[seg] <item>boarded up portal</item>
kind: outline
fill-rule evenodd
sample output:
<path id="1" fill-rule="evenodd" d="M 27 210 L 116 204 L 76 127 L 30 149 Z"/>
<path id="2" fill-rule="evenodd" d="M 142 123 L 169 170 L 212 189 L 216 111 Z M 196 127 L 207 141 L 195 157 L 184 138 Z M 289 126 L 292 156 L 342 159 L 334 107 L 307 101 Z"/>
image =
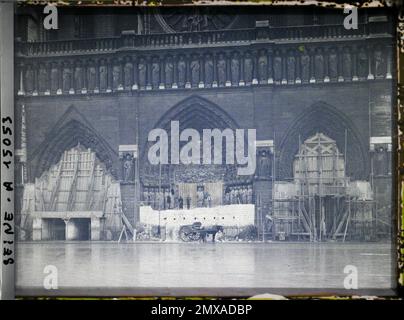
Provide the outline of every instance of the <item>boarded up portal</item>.
<path id="1" fill-rule="evenodd" d="M 24 188 L 21 223 L 21 238 L 37 240 L 47 239 L 56 240 L 62 238 L 60 230 L 61 226 L 60 221 L 55 223 L 53 219 L 62 220 L 66 228 L 63 237 L 72 240 L 98 240 L 102 238 L 113 239 L 122 227 L 121 221 L 122 215 L 120 186 L 106 170 L 104 165 L 97 159 L 95 153 L 90 149 L 86 149 L 79 145 L 74 148 L 64 152 L 60 161 L 46 172 L 32 184 L 26 184 Z"/>

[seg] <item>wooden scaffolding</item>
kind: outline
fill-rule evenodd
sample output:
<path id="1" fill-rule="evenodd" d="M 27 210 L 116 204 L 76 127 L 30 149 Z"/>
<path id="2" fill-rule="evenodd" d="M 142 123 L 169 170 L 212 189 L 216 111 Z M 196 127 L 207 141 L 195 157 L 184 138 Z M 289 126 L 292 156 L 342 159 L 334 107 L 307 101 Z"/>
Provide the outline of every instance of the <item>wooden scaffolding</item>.
<path id="1" fill-rule="evenodd" d="M 313 241 L 336 240 L 373 240 L 376 236 L 376 207 L 371 188 L 370 183 L 365 181 L 350 181 L 346 174 L 345 169 L 346 164 L 344 154 L 339 151 L 335 141 L 321 133 L 318 133 L 301 143 L 299 138 L 299 150 L 295 158 L 293 166 L 293 179 L 286 181 L 277 181 L 273 177 L 273 187 L 271 224 L 270 233 L 273 239 L 284 240 L 308 240 Z"/>

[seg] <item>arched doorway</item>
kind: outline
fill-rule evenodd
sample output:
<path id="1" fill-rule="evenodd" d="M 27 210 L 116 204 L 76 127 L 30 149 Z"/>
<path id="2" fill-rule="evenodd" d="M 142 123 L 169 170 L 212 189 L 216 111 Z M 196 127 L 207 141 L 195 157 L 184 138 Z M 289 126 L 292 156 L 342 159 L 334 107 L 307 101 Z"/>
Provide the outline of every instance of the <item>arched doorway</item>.
<path id="1" fill-rule="evenodd" d="M 157 209 L 177 207 L 196 207 L 221 205 L 226 203 L 226 194 L 233 190 L 237 190 L 238 197 L 234 196 L 233 203 L 247 201 L 248 188 L 252 182 L 251 176 L 237 176 L 237 165 L 226 163 L 226 151 L 228 140 L 224 133 L 226 129 L 233 132 L 240 128 L 234 119 L 221 108 L 213 103 L 200 97 L 193 96 L 176 105 L 163 115 L 154 127 L 164 130 L 168 135 L 168 140 L 170 144 L 173 121 L 178 123 L 178 131 L 181 132 L 186 129 L 192 129 L 196 132 L 202 143 L 205 129 L 218 130 L 223 133 L 221 153 L 222 164 L 204 164 L 202 144 L 200 146 L 200 159 L 199 164 L 193 164 L 173 163 L 169 149 L 169 164 L 163 165 L 152 165 L 147 157 L 149 148 L 155 143 L 151 142 L 145 142 L 142 152 L 142 160 L 140 164 L 141 180 L 143 187 L 143 202 Z M 174 199 L 181 199 L 179 203 L 167 203 L 167 196 Z M 211 143 L 211 156 L 215 154 L 214 146 L 215 142 L 212 138 Z M 179 144 L 179 150 L 188 142 L 182 140 Z"/>

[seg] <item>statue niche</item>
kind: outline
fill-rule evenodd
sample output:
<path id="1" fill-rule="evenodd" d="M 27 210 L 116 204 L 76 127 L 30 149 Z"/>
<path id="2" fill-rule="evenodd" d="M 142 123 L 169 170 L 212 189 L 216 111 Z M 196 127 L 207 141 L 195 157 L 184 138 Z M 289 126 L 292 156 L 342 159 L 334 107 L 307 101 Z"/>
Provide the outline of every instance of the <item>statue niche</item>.
<path id="1" fill-rule="evenodd" d="M 178 76 L 178 84 L 181 88 L 182 87 L 185 85 L 186 79 L 186 62 L 184 56 L 181 55 L 177 64 Z"/>
<path id="2" fill-rule="evenodd" d="M 89 64 L 87 71 L 87 86 L 89 90 L 93 91 L 96 87 L 96 69 L 93 61 L 90 61 Z"/>
<path id="3" fill-rule="evenodd" d="M 59 88 L 59 70 L 58 66 L 56 62 L 52 62 L 51 67 L 51 90 L 52 92 L 56 92 Z"/>
<path id="4" fill-rule="evenodd" d="M 271 155 L 270 150 L 266 149 L 262 150 L 258 150 L 258 161 L 257 172 L 256 177 L 259 179 L 270 179 L 272 176 L 272 166 Z"/>
<path id="5" fill-rule="evenodd" d="M 310 79 L 310 56 L 307 52 L 306 49 L 301 56 L 300 58 L 301 66 L 301 80 L 304 82 L 308 82 Z"/>
<path id="6" fill-rule="evenodd" d="M 343 77 L 346 79 L 350 80 L 352 76 L 352 59 L 350 51 L 348 47 L 346 47 L 343 49 L 342 62 L 342 69 Z"/>
<path id="7" fill-rule="evenodd" d="M 234 52 L 231 61 L 231 81 L 233 85 L 238 85 L 240 78 L 240 65 L 238 53 Z"/>
<path id="8" fill-rule="evenodd" d="M 173 60 L 171 56 L 168 56 L 166 59 L 164 67 L 165 83 L 165 84 L 167 87 L 171 87 L 174 81 L 174 69 Z"/>
<path id="9" fill-rule="evenodd" d="M 119 61 L 116 61 L 113 63 L 112 78 L 113 89 L 116 89 L 120 87 L 121 85 L 121 66 Z"/>
<path id="10" fill-rule="evenodd" d="M 132 75 L 133 77 L 133 65 L 131 62 L 129 57 L 127 57 L 125 58 L 124 71 L 124 85 L 125 89 L 130 89 L 132 85 L 133 80 Z"/>
<path id="11" fill-rule="evenodd" d="M 123 175 L 122 175 L 124 183 L 125 182 L 130 182 L 134 180 L 134 168 L 133 164 L 134 160 L 132 155 L 130 153 L 126 153 L 123 158 L 122 161 Z"/>
<path id="12" fill-rule="evenodd" d="M 296 60 L 295 56 L 293 52 L 289 52 L 289 54 L 287 60 L 287 78 L 288 82 L 292 82 L 295 80 L 296 70 Z"/>
<path id="13" fill-rule="evenodd" d="M 245 55 L 244 60 L 244 79 L 247 84 L 249 84 L 252 82 L 253 74 L 253 63 L 251 55 L 248 51 Z"/>
<path id="14" fill-rule="evenodd" d="M 217 63 L 218 81 L 219 85 L 224 85 L 227 79 L 226 78 L 226 60 L 223 53 L 220 53 L 218 59 Z"/>
<path id="15" fill-rule="evenodd" d="M 199 58 L 196 56 L 194 56 L 190 64 L 191 80 L 191 85 L 194 87 L 198 86 L 200 79 L 200 65 Z"/>
<path id="16" fill-rule="evenodd" d="M 74 77 L 75 87 L 76 91 L 80 91 L 84 88 L 83 69 L 81 61 L 77 61 L 74 73 Z"/>
<path id="17" fill-rule="evenodd" d="M 44 92 L 47 90 L 48 86 L 48 76 L 47 72 L 46 67 L 44 64 L 40 64 L 38 74 L 38 88 L 40 92 Z"/>
<path id="18" fill-rule="evenodd" d="M 273 65 L 274 76 L 274 80 L 277 81 L 281 81 L 282 79 L 282 57 L 280 56 L 280 52 L 277 50 L 275 53 Z"/>
<path id="19" fill-rule="evenodd" d="M 209 86 L 210 87 L 212 85 L 213 81 L 213 62 L 212 57 L 209 53 L 205 58 L 204 69 L 205 67 L 205 85 Z"/>
<path id="20" fill-rule="evenodd" d="M 366 78 L 368 75 L 369 62 L 368 61 L 368 56 L 363 46 L 359 50 L 357 59 L 357 63 L 358 75 L 360 78 Z"/>
<path id="21" fill-rule="evenodd" d="M 100 90 L 104 91 L 107 89 L 108 85 L 108 70 L 104 59 L 103 59 L 100 61 L 99 72 Z"/>
<path id="22" fill-rule="evenodd" d="M 151 83 L 153 88 L 158 88 L 160 83 L 160 62 L 158 58 L 156 57 L 155 56 L 152 60 L 151 73 Z"/>
<path id="23" fill-rule="evenodd" d="M 329 77 L 332 79 L 337 79 L 338 77 L 338 56 L 335 48 L 331 48 L 329 53 L 328 60 L 328 69 Z"/>
<path id="24" fill-rule="evenodd" d="M 314 58 L 314 74 L 315 78 L 319 80 L 323 80 L 324 78 L 324 58 L 322 52 L 323 51 L 319 48 L 317 48 L 316 51 Z"/>
<path id="25" fill-rule="evenodd" d="M 258 78 L 261 83 L 267 79 L 268 59 L 265 50 L 261 50 L 260 53 L 260 55 L 258 59 Z"/>
<path id="26" fill-rule="evenodd" d="M 27 67 L 25 74 L 25 88 L 28 93 L 32 93 L 34 89 L 34 71 L 31 65 L 29 64 Z"/>

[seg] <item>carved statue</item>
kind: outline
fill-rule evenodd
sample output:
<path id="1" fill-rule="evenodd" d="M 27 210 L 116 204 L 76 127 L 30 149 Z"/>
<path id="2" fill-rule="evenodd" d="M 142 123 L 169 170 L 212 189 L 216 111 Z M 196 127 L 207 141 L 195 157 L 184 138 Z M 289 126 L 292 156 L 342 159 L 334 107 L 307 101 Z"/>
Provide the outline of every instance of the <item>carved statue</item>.
<path id="1" fill-rule="evenodd" d="M 322 52 L 320 48 L 317 48 L 316 53 L 314 57 L 314 70 L 315 75 L 314 75 L 316 79 L 324 79 L 324 60 Z"/>
<path id="2" fill-rule="evenodd" d="M 143 88 L 144 87 L 146 86 L 146 80 L 147 66 L 144 58 L 140 58 L 138 65 L 138 78 L 139 86 Z"/>
<path id="3" fill-rule="evenodd" d="M 124 181 L 132 181 L 132 175 L 133 161 L 132 157 L 128 152 L 125 156 L 123 163 L 123 173 Z"/>
<path id="4" fill-rule="evenodd" d="M 239 57 L 237 53 L 234 53 L 232 58 L 231 61 L 231 82 L 236 85 L 239 83 L 240 77 L 240 66 Z"/>
<path id="5" fill-rule="evenodd" d="M 351 54 L 348 47 L 345 47 L 343 51 L 342 68 L 343 77 L 347 79 L 350 79 L 352 76 L 352 63 Z"/>
<path id="6" fill-rule="evenodd" d="M 217 65 L 218 78 L 218 82 L 220 85 L 224 85 L 227 79 L 226 74 L 226 61 L 224 57 L 223 53 L 220 53 L 218 58 Z"/>
<path id="7" fill-rule="evenodd" d="M 38 88 L 40 92 L 44 92 L 47 90 L 48 86 L 48 78 L 47 71 L 45 65 L 41 64 L 39 67 L 38 76 Z"/>
<path id="8" fill-rule="evenodd" d="M 384 60 L 383 54 L 380 48 L 377 48 L 374 54 L 375 72 L 375 76 L 379 77 L 385 75 L 386 69 L 385 58 Z"/>
<path id="9" fill-rule="evenodd" d="M 152 61 L 151 72 L 152 81 L 152 85 L 155 89 L 156 88 L 159 86 L 160 82 L 160 63 L 158 58 L 156 57 L 154 57 Z"/>
<path id="10" fill-rule="evenodd" d="M 196 57 L 191 61 L 190 65 L 191 77 L 191 82 L 192 86 L 197 86 L 199 82 L 200 78 L 200 63 L 198 58 Z"/>
<path id="11" fill-rule="evenodd" d="M 165 62 L 165 71 L 164 69 L 165 77 L 165 83 L 167 86 L 171 86 L 173 84 L 174 80 L 174 68 L 173 61 L 171 56 L 168 56 Z"/>
<path id="12" fill-rule="evenodd" d="M 259 153 L 258 176 L 261 178 L 270 178 L 271 174 L 271 167 L 269 154 L 267 150 L 264 150 Z"/>
<path id="13" fill-rule="evenodd" d="M 83 73 L 83 69 L 80 61 L 78 61 L 75 68 L 74 77 L 74 81 L 76 90 L 81 90 L 84 88 Z"/>
<path id="14" fill-rule="evenodd" d="M 208 54 L 205 59 L 205 85 L 206 83 L 209 87 L 212 84 L 213 80 L 213 63 L 212 56 L 209 54 Z"/>
<path id="15" fill-rule="evenodd" d="M 177 64 L 178 72 L 178 85 L 180 86 L 184 86 L 186 81 L 186 62 L 184 56 L 181 55 L 179 58 L 178 65 Z"/>
<path id="16" fill-rule="evenodd" d="M 279 51 L 276 51 L 275 53 L 273 65 L 274 75 L 274 80 L 276 81 L 280 81 L 282 78 L 282 58 Z"/>
<path id="17" fill-rule="evenodd" d="M 56 92 L 59 88 L 59 69 L 57 63 L 53 62 L 51 65 L 51 90 L 52 92 Z"/>
<path id="18" fill-rule="evenodd" d="M 100 90 L 106 91 L 108 84 L 108 70 L 104 60 L 103 59 L 100 61 L 99 72 Z"/>
<path id="19" fill-rule="evenodd" d="M 296 59 L 293 53 L 291 51 L 287 59 L 287 77 L 288 81 L 294 81 L 296 72 L 295 70 L 296 66 Z"/>
<path id="20" fill-rule="evenodd" d="M 25 90 L 30 93 L 34 90 L 34 70 L 33 70 L 31 65 L 29 64 L 27 67 L 25 74 Z"/>
<path id="21" fill-rule="evenodd" d="M 258 60 L 258 77 L 259 81 L 263 81 L 267 79 L 268 60 L 265 51 L 261 51 Z"/>
<path id="22" fill-rule="evenodd" d="M 188 31 L 201 31 L 202 28 L 207 27 L 208 23 L 207 20 L 207 16 L 199 13 L 198 11 L 194 11 L 196 12 L 193 14 L 187 15 L 186 19 L 183 20 L 183 26 L 182 24 L 183 29 L 187 30 Z"/>
<path id="23" fill-rule="evenodd" d="M 336 79 L 338 76 L 338 56 L 335 48 L 331 48 L 329 53 L 328 62 L 328 69 L 329 77 L 332 79 Z"/>
<path id="24" fill-rule="evenodd" d="M 129 57 L 126 57 L 125 61 L 124 70 L 124 84 L 125 88 L 130 88 L 132 85 L 133 67 L 133 65 L 131 62 Z"/>
<path id="25" fill-rule="evenodd" d="M 88 67 L 87 72 L 88 89 L 90 90 L 94 90 L 96 86 L 96 70 L 93 62 L 91 61 Z"/>
<path id="26" fill-rule="evenodd" d="M 310 56 L 305 50 L 303 54 L 301 56 L 301 77 L 302 81 L 308 81 L 310 78 Z"/>
<path id="27" fill-rule="evenodd" d="M 359 50 L 357 58 L 357 68 L 358 76 L 362 78 L 367 77 L 368 75 L 368 70 L 369 66 L 368 61 L 368 56 L 364 49 L 364 47 L 361 47 Z"/>
<path id="28" fill-rule="evenodd" d="M 118 61 L 114 63 L 112 73 L 112 77 L 113 89 L 114 89 L 118 88 L 121 84 L 121 66 L 119 62 L 120 61 Z"/>
<path id="29" fill-rule="evenodd" d="M 253 74 L 253 62 L 251 56 L 252 55 L 248 52 L 247 52 L 244 59 L 244 79 L 246 83 L 250 83 L 252 82 Z"/>

